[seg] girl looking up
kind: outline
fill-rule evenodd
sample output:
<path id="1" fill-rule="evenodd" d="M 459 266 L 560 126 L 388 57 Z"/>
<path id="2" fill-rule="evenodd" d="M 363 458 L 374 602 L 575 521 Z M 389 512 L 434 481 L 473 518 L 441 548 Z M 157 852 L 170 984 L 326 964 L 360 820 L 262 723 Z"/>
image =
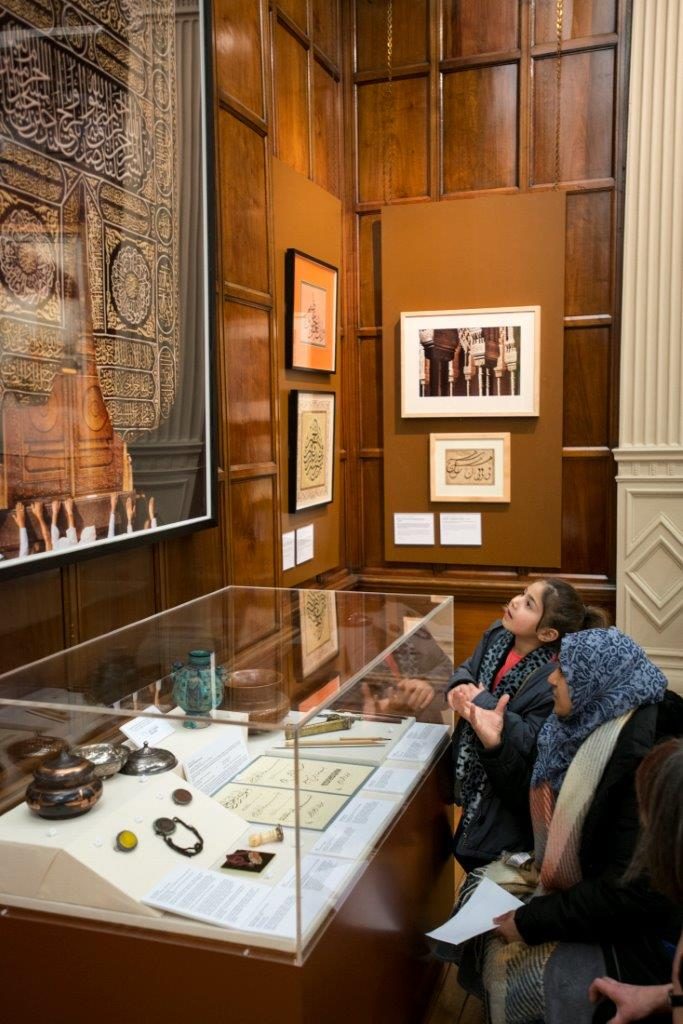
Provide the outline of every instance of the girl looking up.
<path id="1" fill-rule="evenodd" d="M 607 625 L 607 617 L 601 609 L 585 606 L 579 594 L 570 584 L 554 577 L 535 581 L 505 606 L 502 620 L 496 621 L 484 634 L 473 654 L 453 673 L 447 693 L 448 705 L 462 716 L 463 709 L 471 703 L 483 709 L 493 709 L 502 695 L 509 697 L 505 723 L 506 741 L 524 757 L 533 749 L 538 732 L 552 709 L 553 699 L 547 679 L 554 670 L 560 642 L 567 633 Z M 454 855 L 466 871 L 493 861 L 504 851 L 512 852 L 528 849 L 532 843 L 531 819 L 526 812 L 513 813 L 497 797 L 487 779 L 479 758 L 481 744 L 470 725 L 461 717 L 454 735 L 456 801 L 462 808 L 462 815 L 454 837 Z"/>

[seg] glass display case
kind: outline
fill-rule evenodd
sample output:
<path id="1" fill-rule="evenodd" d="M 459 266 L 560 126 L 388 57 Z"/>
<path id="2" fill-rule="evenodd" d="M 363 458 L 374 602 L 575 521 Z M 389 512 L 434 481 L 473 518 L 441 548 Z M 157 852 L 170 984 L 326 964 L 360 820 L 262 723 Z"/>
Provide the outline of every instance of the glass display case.
<path id="1" fill-rule="evenodd" d="M 54 914 L 91 928 L 103 923 L 168 942 L 219 944 L 225 952 L 297 965 L 306 963 L 399 824 L 406 819 L 449 744 L 449 718 L 444 693 L 451 672 L 453 631 L 452 599 L 439 597 L 231 587 L 0 676 L 0 902 L 10 910 Z M 418 911 L 408 925 L 414 931 L 432 928 L 451 908 L 429 898 L 448 853 L 435 855 L 433 829 L 444 833 L 446 795 L 437 815 L 430 809 L 400 870 L 416 871 Z M 371 887 L 375 915 L 396 914 L 393 891 L 384 899 L 375 879 Z"/>

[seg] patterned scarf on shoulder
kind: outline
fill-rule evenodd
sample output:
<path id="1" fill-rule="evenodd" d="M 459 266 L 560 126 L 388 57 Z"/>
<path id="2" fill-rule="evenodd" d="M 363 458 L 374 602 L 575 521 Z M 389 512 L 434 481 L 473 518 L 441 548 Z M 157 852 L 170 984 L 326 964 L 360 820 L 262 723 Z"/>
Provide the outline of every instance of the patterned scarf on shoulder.
<path id="1" fill-rule="evenodd" d="M 478 755 L 479 742 L 472 727 L 463 720 L 458 726 L 458 741 L 455 774 L 459 789 L 459 797 L 462 808 L 462 836 L 466 833 L 479 807 L 486 782 L 486 776 Z M 528 654 L 504 675 L 495 692 L 497 698 L 507 694 L 513 699 L 529 676 L 539 668 L 553 659 L 553 653 L 548 647 L 539 647 Z M 513 635 L 506 630 L 491 642 L 483 656 L 479 672 L 479 680 L 490 692 L 494 680 L 514 641 Z"/>

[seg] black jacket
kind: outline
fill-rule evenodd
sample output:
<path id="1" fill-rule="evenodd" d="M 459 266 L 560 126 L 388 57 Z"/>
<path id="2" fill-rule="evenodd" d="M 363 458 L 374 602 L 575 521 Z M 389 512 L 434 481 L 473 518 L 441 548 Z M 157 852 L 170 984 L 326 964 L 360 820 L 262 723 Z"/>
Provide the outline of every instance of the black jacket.
<path id="1" fill-rule="evenodd" d="M 636 767 L 658 739 L 658 709 L 664 711 L 663 705 L 650 705 L 636 710 L 619 735 L 615 748 L 596 790 L 583 827 L 579 848 L 579 857 L 583 880 L 565 891 L 537 897 L 515 912 L 515 923 L 524 941 L 531 945 L 549 941 L 599 942 L 605 950 L 610 970 L 625 980 L 637 980 L 631 965 L 660 959 L 665 981 L 667 967 L 660 939 L 677 940 L 681 924 L 681 913 L 667 899 L 651 890 L 644 878 L 625 884 L 621 879 L 633 855 L 639 828 L 634 782 Z M 512 810 L 527 806 L 533 759 L 521 757 L 504 736 L 501 746 L 482 753 L 481 759 L 493 788 L 503 802 Z"/>
<path id="2" fill-rule="evenodd" d="M 533 843 L 528 804 L 513 809 L 499 798 L 491 785 L 487 785 L 477 812 L 464 836 L 458 828 L 454 838 L 454 854 L 467 871 L 496 859 L 505 850 L 511 852 L 530 849 Z M 553 697 L 547 681 L 557 663 L 550 662 L 530 672 L 507 707 L 505 722 L 506 743 L 525 759 L 534 751 L 537 734 L 552 709 Z M 478 683 L 482 659 L 490 644 L 506 631 L 498 620 L 484 634 L 473 654 L 457 668 L 451 678 L 448 690 L 463 683 Z M 495 708 L 498 698 L 487 690 L 476 697 L 474 703 L 485 708 Z M 454 763 L 457 756 L 459 740 L 464 724 L 461 719 L 452 738 Z M 480 754 L 484 749 L 477 739 L 477 749 Z"/>

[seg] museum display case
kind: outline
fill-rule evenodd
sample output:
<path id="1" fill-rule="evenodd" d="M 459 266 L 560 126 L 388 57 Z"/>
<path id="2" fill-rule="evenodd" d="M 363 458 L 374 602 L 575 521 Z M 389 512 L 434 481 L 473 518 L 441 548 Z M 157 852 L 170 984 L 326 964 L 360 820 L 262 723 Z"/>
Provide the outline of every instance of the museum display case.
<path id="1" fill-rule="evenodd" d="M 305 964 L 420 793 L 447 749 L 449 727 L 444 692 L 450 674 L 453 627 L 451 598 L 230 587 L 0 676 L 0 901 L 11 915 L 56 914 L 73 926 L 102 927 L 184 944 L 209 943 L 225 952 L 298 966 Z M 421 915 L 411 926 L 422 931 L 436 924 L 444 908 L 429 905 L 439 872 L 422 879 Z M 391 906 L 374 884 L 372 906 L 363 902 L 372 929 Z M 424 836 L 424 850 L 432 849 L 432 837 Z"/>

